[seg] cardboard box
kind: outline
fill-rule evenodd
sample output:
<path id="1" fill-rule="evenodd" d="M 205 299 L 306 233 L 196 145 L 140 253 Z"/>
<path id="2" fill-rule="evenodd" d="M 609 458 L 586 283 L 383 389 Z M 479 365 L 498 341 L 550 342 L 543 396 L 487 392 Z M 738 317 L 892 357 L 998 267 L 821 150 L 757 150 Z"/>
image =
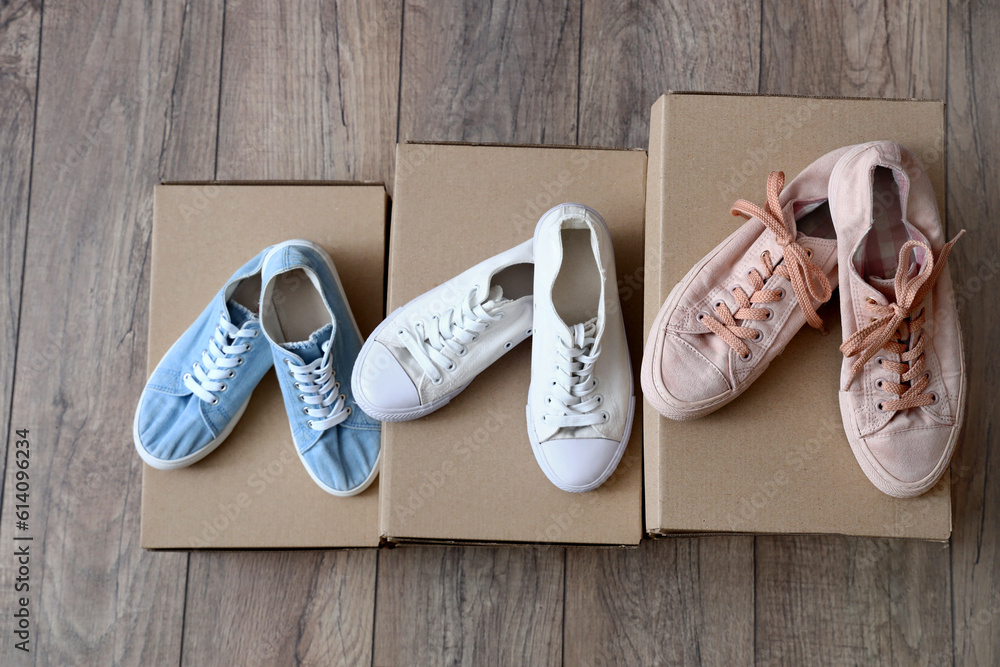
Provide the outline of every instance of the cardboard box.
<path id="1" fill-rule="evenodd" d="M 148 373 L 238 267 L 269 245 L 296 237 L 311 240 L 323 246 L 334 260 L 361 331 L 366 336 L 383 317 L 384 248 L 387 196 L 383 185 L 311 184 L 179 184 L 158 186 L 155 190 L 150 297 Z M 337 547 L 379 546 L 377 482 L 360 495 L 342 499 L 323 492 L 310 478 L 295 452 L 277 379 L 269 372 L 257 387 L 246 412 L 227 440 L 212 454 L 189 468 L 166 472 L 144 466 L 142 495 L 141 546 L 152 549 Z"/>
<path id="2" fill-rule="evenodd" d="M 537 465 L 526 432 L 525 405 L 530 376 L 530 338 L 485 371 L 446 407 L 420 420 L 384 424 L 381 519 L 382 536 L 392 542 L 529 542 L 634 545 L 641 539 L 641 426 L 636 418 L 628 446 L 617 472 L 598 490 L 582 494 L 565 493 L 551 484 Z M 541 147 L 423 144 L 399 144 L 391 229 L 388 298 L 388 312 L 474 265 L 532 237 L 536 222 L 548 208 L 568 200 L 590 205 L 604 215 L 613 235 L 628 341 L 635 370 L 635 393 L 639 397 L 638 366 L 642 350 L 642 298 L 643 218 L 646 155 L 644 151 Z"/>
<path id="3" fill-rule="evenodd" d="M 901 500 L 882 495 L 866 478 L 855 459 L 843 431 L 838 402 L 841 334 L 837 296 L 819 311 L 830 334 L 824 336 L 806 325 L 748 392 L 710 416 L 690 422 L 674 422 L 659 416 L 647 403 L 644 408 L 646 525 L 651 535 L 690 531 L 784 533 L 820 533 L 948 539 L 951 527 L 949 474 L 931 491 L 917 499 Z M 745 221 L 729 215 L 730 205 L 741 197 L 764 205 L 767 173 L 782 169 L 789 181 L 813 160 L 838 147 L 875 139 L 891 139 L 909 147 L 924 161 L 944 211 L 944 107 L 943 102 L 743 96 L 680 93 L 662 96 L 652 108 L 647 191 L 645 334 L 671 289 L 695 263 Z"/>

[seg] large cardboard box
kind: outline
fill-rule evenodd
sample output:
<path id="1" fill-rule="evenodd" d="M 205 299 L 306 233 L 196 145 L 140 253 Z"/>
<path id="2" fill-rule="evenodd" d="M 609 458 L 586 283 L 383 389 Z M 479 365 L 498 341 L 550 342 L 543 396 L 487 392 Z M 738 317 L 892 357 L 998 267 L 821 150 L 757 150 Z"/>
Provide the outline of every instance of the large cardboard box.
<path id="1" fill-rule="evenodd" d="M 530 338 L 485 371 L 445 408 L 416 421 L 384 424 L 381 519 L 382 535 L 391 542 L 527 542 L 633 545 L 642 537 L 641 498 L 641 426 L 636 418 L 629 444 L 617 471 L 600 489 L 582 494 L 565 493 L 551 484 L 537 465 L 526 432 L 525 403 L 530 379 Z M 642 279 L 644 194 L 646 155 L 644 151 L 540 147 L 404 144 L 397 147 L 397 166 L 391 227 L 388 298 L 388 312 L 472 266 L 532 237 L 536 221 L 548 208 L 568 200 L 591 205 L 607 219 L 615 245 L 619 285 L 632 361 L 637 370 L 642 350 Z M 635 393 L 639 397 L 638 374 L 635 370 Z"/>
<path id="2" fill-rule="evenodd" d="M 363 336 L 369 334 L 383 316 L 384 247 L 387 198 L 383 185 L 343 184 L 201 184 L 165 184 L 155 189 L 152 243 L 148 359 L 148 373 L 238 267 L 269 245 L 296 237 L 321 244 L 333 258 Z M 270 372 L 257 387 L 241 421 L 217 451 L 188 468 L 166 472 L 144 466 L 142 495 L 141 546 L 152 549 L 337 547 L 378 546 L 378 483 L 353 498 L 338 498 L 323 492 L 310 478 L 295 452 L 277 379 Z"/>
<path id="3" fill-rule="evenodd" d="M 919 499 L 897 500 L 884 495 L 869 482 L 857 464 L 843 431 L 838 402 L 841 334 L 837 295 L 819 311 L 830 334 L 825 336 L 806 325 L 748 392 L 713 414 L 691 422 L 672 422 L 644 404 L 646 527 L 654 535 L 686 531 L 784 533 L 822 533 L 948 539 L 951 527 L 949 475 Z M 669 292 L 697 261 L 745 221 L 729 214 L 732 203 L 741 197 L 764 205 L 766 177 L 771 170 L 784 170 L 789 181 L 813 160 L 838 147 L 868 140 L 891 139 L 909 147 L 925 164 L 944 212 L 944 109 L 943 102 L 746 96 L 680 93 L 662 96 L 652 108 L 647 189 L 645 335 Z"/>

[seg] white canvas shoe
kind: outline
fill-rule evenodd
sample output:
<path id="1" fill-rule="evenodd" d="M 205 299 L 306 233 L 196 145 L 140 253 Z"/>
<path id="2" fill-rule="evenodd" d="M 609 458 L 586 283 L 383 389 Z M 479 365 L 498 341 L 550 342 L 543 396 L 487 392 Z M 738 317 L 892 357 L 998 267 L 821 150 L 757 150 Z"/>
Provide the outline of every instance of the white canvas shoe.
<path id="1" fill-rule="evenodd" d="M 476 376 L 532 333 L 533 252 L 531 240 L 484 261 L 396 310 L 377 327 L 362 348 L 352 375 L 352 387 L 355 398 L 364 412 L 380 421 L 405 421 L 422 417 L 444 406 L 467 386 Z"/>
<path id="2" fill-rule="evenodd" d="M 579 204 L 561 204 L 543 215 L 535 230 L 534 325 L 531 376 L 526 413 L 529 438 L 538 463 L 548 478 L 560 489 L 572 492 L 592 491 L 606 481 L 617 467 L 629 439 L 634 409 L 633 383 L 617 286 L 614 253 L 609 230 L 598 212 Z"/>

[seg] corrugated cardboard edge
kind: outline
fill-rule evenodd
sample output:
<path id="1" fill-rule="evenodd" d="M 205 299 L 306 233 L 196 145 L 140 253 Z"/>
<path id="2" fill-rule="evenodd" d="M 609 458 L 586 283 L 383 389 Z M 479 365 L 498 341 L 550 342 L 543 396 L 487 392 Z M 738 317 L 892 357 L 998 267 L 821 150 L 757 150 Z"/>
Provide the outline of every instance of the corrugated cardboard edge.
<path id="1" fill-rule="evenodd" d="M 668 104 L 668 95 L 663 95 L 653 104 L 650 119 L 660 119 L 660 123 L 651 123 L 646 173 L 645 204 L 644 273 L 644 308 L 643 345 L 648 339 L 656 316 L 665 298 L 662 292 L 662 271 L 648 271 L 649 267 L 656 266 L 662 250 L 664 210 L 662 181 L 664 170 L 665 152 L 665 108 Z M 659 415 L 647 401 L 642 400 L 643 418 L 642 449 L 643 459 L 644 533 L 649 534 L 649 527 L 663 525 L 659 501 L 646 502 L 647 499 L 658 499 L 660 495 L 659 477 L 660 459 L 659 434 Z"/>
<path id="2" fill-rule="evenodd" d="M 905 98 L 871 97 L 818 96 L 814 95 L 777 95 L 753 93 L 715 91 L 677 91 L 669 89 L 657 100 L 672 96 L 709 96 L 742 97 L 781 99 L 802 99 L 844 101 L 866 100 L 886 102 L 939 102 L 944 105 L 944 100 L 936 98 Z"/>
<path id="3" fill-rule="evenodd" d="M 609 550 L 634 550 L 639 548 L 642 538 L 634 543 L 619 544 L 599 543 L 543 542 L 505 541 L 475 540 L 459 540 L 437 539 L 411 538 L 402 539 L 399 538 L 382 542 L 386 548 L 394 548 L 412 546 L 455 546 L 493 548 L 499 547 L 510 548 L 529 548 L 536 549 L 559 548 L 602 549 Z"/>

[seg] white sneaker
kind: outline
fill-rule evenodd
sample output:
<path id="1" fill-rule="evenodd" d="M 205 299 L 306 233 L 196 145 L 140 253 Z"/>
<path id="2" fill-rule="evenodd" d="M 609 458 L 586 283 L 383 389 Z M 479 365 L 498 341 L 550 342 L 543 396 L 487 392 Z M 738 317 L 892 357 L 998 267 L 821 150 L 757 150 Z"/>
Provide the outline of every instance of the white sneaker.
<path id="1" fill-rule="evenodd" d="M 532 301 L 533 271 L 532 240 L 484 261 L 396 310 L 378 326 L 362 347 L 352 375 L 352 388 L 356 401 L 365 413 L 382 421 L 406 421 L 424 416 L 444 406 L 467 386 L 476 376 L 532 333 Z"/>
<path id="2" fill-rule="evenodd" d="M 633 383 L 617 286 L 613 245 L 607 225 L 597 212 L 581 204 L 561 204 L 543 215 L 535 230 L 534 325 L 531 377 L 526 411 L 528 432 L 533 451 L 544 473 L 560 490 L 582 492 L 595 489 L 608 479 L 618 465 L 630 435 L 634 408 Z"/>

